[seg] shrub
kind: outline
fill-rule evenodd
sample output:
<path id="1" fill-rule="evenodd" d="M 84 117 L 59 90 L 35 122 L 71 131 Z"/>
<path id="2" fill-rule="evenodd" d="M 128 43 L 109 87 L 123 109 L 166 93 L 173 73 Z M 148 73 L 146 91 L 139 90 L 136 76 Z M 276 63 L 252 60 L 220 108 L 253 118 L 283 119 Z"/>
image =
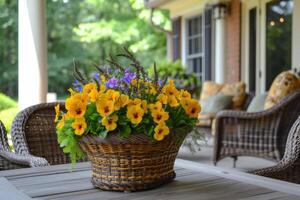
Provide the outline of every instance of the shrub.
<path id="1" fill-rule="evenodd" d="M 18 108 L 17 107 L 13 107 L 5 110 L 0 111 L 0 119 L 3 123 L 8 133 L 10 131 L 11 125 L 14 118 L 18 112 Z"/>
<path id="2" fill-rule="evenodd" d="M 200 93 L 201 85 L 194 72 L 189 72 L 188 68 L 182 65 L 180 60 L 178 60 L 174 62 L 164 62 L 160 64 L 158 64 L 157 68 L 157 72 L 160 78 L 161 77 L 167 77 L 175 81 L 176 86 L 182 89 L 185 89 L 189 91 L 194 95 L 192 96 L 198 97 Z M 154 73 L 152 69 L 154 68 L 150 68 L 150 74 L 153 75 Z"/>
<path id="3" fill-rule="evenodd" d="M 8 109 L 13 107 L 17 107 L 17 102 L 11 98 L 2 93 L 0 93 L 0 111 Z"/>

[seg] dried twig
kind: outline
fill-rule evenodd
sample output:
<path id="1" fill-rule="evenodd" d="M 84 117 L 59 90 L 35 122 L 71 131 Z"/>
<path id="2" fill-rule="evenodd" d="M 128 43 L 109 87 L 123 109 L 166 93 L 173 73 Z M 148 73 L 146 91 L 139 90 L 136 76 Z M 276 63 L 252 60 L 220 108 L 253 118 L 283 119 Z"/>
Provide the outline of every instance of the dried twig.
<path id="1" fill-rule="evenodd" d="M 109 77 L 109 75 L 97 65 L 95 63 L 91 64 L 99 71 L 100 75 L 101 75 L 101 74 L 105 76 L 106 79 L 110 78 Z"/>
<path id="2" fill-rule="evenodd" d="M 74 65 L 73 70 L 73 76 L 75 79 L 76 80 L 82 84 L 84 85 L 85 84 L 89 82 L 86 80 L 86 79 L 81 73 L 78 69 L 76 65 L 76 62 L 74 58 L 73 60 L 73 67 Z"/>
<path id="3" fill-rule="evenodd" d="M 110 59 L 107 59 L 105 60 L 114 66 L 122 72 L 124 72 L 125 71 L 121 65 L 115 60 L 111 54 L 109 55 Z"/>

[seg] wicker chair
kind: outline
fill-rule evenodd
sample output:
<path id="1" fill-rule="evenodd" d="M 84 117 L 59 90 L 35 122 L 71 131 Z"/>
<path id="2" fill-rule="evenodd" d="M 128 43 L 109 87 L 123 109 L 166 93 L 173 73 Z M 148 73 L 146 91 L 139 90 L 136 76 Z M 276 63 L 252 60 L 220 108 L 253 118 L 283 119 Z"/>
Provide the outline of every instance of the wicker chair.
<path id="1" fill-rule="evenodd" d="M 286 145 L 285 153 L 282 160 L 276 165 L 275 166 L 257 170 L 253 171 L 254 174 L 268 177 L 278 179 L 295 183 L 300 184 L 300 117 L 299 117 L 292 127 L 288 136 L 287 142 Z"/>
<path id="2" fill-rule="evenodd" d="M 35 167 L 39 166 L 48 165 L 48 162 L 44 159 L 31 156 L 27 156 L 19 155 L 14 153 L 10 150 L 7 138 L 7 134 L 4 126 L 2 122 L 0 120 L 0 170 L 5 170 L 21 168 L 26 167 Z"/>
<path id="3" fill-rule="evenodd" d="M 300 113 L 300 90 L 298 90 L 284 98 L 281 102 L 269 109 L 260 112 L 250 113 L 243 111 L 222 111 L 217 114 L 216 119 L 216 132 L 214 152 L 213 162 L 216 165 L 219 160 L 229 156 L 233 157 L 234 161 L 234 168 L 238 156 L 251 156 L 264 158 L 279 161 L 283 156 L 285 149 L 286 140 L 290 129 Z"/>
<path id="4" fill-rule="evenodd" d="M 58 103 L 43 103 L 25 109 L 19 113 L 13 121 L 11 133 L 15 150 L 18 153 L 24 155 L 33 155 L 44 158 L 48 161 L 50 165 L 70 163 L 70 159 L 68 155 L 66 155 L 60 147 L 58 143 L 57 138 L 54 121 L 55 112 L 54 108 Z M 64 103 L 59 103 L 60 107 L 64 110 Z M 85 159 L 81 161 L 88 161 Z"/>

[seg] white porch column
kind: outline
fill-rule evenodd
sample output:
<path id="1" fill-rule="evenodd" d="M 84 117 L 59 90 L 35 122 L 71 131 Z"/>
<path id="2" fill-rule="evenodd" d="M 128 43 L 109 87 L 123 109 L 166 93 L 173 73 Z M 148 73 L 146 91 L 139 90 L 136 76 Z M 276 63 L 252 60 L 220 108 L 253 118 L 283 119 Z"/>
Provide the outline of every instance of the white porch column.
<path id="1" fill-rule="evenodd" d="M 47 76 L 47 48 L 45 8 L 45 0 L 19 0 L 18 3 L 18 51 L 18 68 L 19 81 L 18 79 L 19 107 L 22 109 L 35 104 L 46 102 L 47 89 L 48 85 Z"/>
<path id="2" fill-rule="evenodd" d="M 173 59 L 173 39 L 172 34 L 168 34 L 168 33 L 166 34 L 167 38 L 167 59 L 168 61 L 172 61 Z"/>
<path id="3" fill-rule="evenodd" d="M 225 25 L 226 19 L 225 19 L 227 12 L 227 8 L 226 4 L 225 4 L 220 3 L 213 6 L 213 15 L 215 22 L 215 81 L 218 83 L 225 83 L 226 79 L 226 50 L 226 37 L 225 39 L 226 23 Z"/>

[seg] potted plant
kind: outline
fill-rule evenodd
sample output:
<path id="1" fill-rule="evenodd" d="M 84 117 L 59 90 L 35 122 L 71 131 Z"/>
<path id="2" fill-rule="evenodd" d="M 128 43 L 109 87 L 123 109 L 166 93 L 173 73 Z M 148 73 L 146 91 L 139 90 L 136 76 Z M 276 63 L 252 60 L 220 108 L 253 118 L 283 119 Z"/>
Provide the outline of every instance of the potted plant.
<path id="1" fill-rule="evenodd" d="M 132 191 L 149 189 L 170 181 L 175 178 L 174 164 L 179 148 L 187 134 L 194 129 L 201 108 L 197 100 L 191 98 L 190 93 L 184 90 L 178 90 L 172 80 L 159 80 L 155 69 L 155 74 L 153 78 L 149 77 L 144 69 L 127 48 L 121 56 L 127 58 L 131 61 L 131 67 L 125 69 L 112 57 L 108 60 L 111 65 L 109 73 L 97 66 L 100 74 L 91 81 L 86 81 L 76 67 L 74 75 L 77 81 L 81 83 L 82 87 L 77 84 L 75 89 L 70 89 L 70 95 L 65 102 L 65 110 L 56 106 L 56 117 L 58 140 L 65 153 L 69 153 L 73 163 L 87 154 L 92 164 L 92 183 L 99 188 L 106 190 Z"/>

